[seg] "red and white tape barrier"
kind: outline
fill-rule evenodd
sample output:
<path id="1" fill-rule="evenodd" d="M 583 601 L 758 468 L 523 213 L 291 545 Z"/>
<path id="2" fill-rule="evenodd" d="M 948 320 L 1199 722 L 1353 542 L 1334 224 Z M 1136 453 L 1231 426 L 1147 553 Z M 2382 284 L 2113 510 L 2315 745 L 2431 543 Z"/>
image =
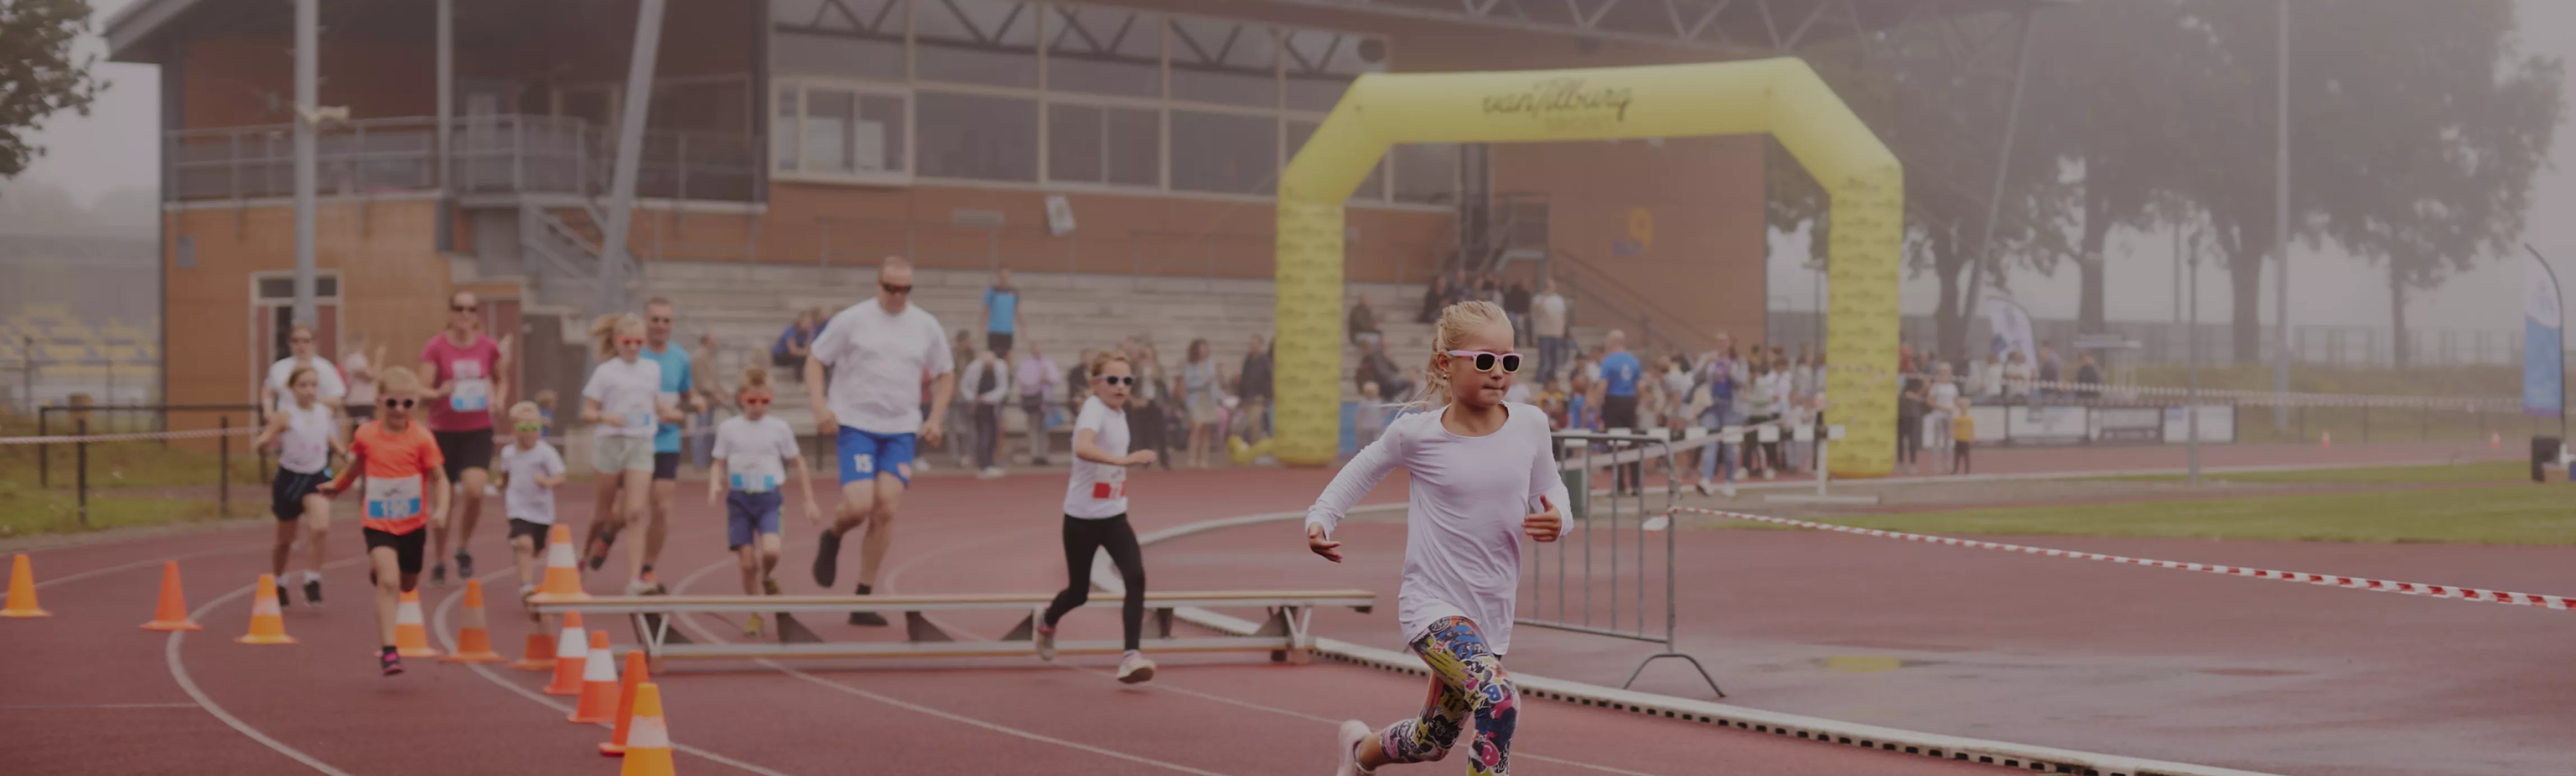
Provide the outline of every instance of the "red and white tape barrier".
<path id="1" fill-rule="evenodd" d="M 2182 399 L 2196 396 L 2198 400 L 2264 406 L 2370 407 L 2490 412 L 2517 412 L 2522 408 L 2518 397 L 2458 397 L 2305 393 L 2203 388 L 2196 391 L 2189 388 L 2124 384 L 2005 379 L 1998 382 L 2031 390 Z M 1901 379 L 1934 379 L 1930 373 L 1901 373 L 1862 366 L 1828 365 L 1829 370 L 1861 373 L 1892 382 Z M 1952 375 L 1952 380 L 1965 386 L 1968 376 Z"/>
<path id="2" fill-rule="evenodd" d="M 92 443 L 107 442 L 211 438 L 225 436 L 253 436 L 261 430 L 255 426 L 226 429 L 208 429 L 191 431 L 151 432 L 81 436 L 64 435 L 16 437 L 0 437 L 0 445 L 59 444 L 88 442 Z"/>
<path id="3" fill-rule="evenodd" d="M 2126 564 L 2362 590 L 2564 610 L 2576 607 L 2576 598 L 2342 576 L 2147 559 L 1855 527 L 1693 507 L 1673 507 L 1673 511 L 1707 514 L 1727 518 L 1818 530 L 1936 544 Z"/>

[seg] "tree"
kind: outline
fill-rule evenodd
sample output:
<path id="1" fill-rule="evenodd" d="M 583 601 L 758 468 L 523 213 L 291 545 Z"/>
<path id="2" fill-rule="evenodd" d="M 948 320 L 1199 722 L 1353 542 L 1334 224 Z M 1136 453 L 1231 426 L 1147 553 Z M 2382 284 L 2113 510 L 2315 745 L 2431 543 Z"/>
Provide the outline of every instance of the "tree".
<path id="1" fill-rule="evenodd" d="M 69 110 L 85 116 L 96 94 L 108 84 L 92 75 L 96 54 L 74 57 L 73 42 L 88 31 L 92 10 L 88 0 L 0 0 L 0 178 L 16 177 L 35 158 L 43 155 L 43 148 L 31 145 L 24 135 L 54 113 Z"/>

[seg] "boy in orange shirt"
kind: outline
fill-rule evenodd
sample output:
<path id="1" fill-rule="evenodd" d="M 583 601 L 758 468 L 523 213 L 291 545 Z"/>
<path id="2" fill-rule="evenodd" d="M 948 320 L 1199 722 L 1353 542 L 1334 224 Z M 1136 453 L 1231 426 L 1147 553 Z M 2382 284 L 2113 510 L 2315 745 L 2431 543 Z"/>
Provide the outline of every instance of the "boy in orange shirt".
<path id="1" fill-rule="evenodd" d="M 397 609 L 402 594 L 416 589 L 422 568 L 428 535 L 424 527 L 445 526 L 450 496 L 443 458 L 429 429 L 411 418 L 422 390 L 418 378 L 408 368 L 393 367 L 380 370 L 379 418 L 354 430 L 348 449 L 356 461 L 322 491 L 333 496 L 348 489 L 351 481 L 364 474 L 362 525 L 374 583 L 376 619 L 382 648 L 381 667 L 387 677 L 404 671 L 395 643 Z"/>

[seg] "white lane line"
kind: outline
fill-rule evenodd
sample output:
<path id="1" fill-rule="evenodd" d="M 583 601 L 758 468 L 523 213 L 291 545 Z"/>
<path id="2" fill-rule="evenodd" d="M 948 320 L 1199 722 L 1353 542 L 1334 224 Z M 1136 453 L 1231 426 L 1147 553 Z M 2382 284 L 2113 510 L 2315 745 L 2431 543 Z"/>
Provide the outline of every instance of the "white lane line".
<path id="1" fill-rule="evenodd" d="M 41 589 L 93 577 L 135 569 L 156 566 L 169 561 L 262 549 L 267 549 L 270 545 L 260 544 L 220 548 L 133 562 L 91 570 L 37 582 L 34 587 Z"/>
<path id="2" fill-rule="evenodd" d="M 552 709 L 569 714 L 575 710 L 573 706 L 560 702 L 510 681 L 482 663 L 468 663 L 468 667 L 485 678 L 504 688 Z M 761 776 L 793 776 L 782 772 L 726 756 L 709 750 L 675 741 L 671 744 L 674 750 Z M 449 615 L 462 596 L 461 584 L 459 589 L 445 596 L 435 608 L 432 625 L 445 648 L 452 653 L 456 647 L 456 638 L 449 626 Z M 486 581 L 516 574 L 515 568 L 491 572 L 477 577 Z M 596 727 L 613 728 L 613 723 L 598 723 Z M 713 532 L 699 532 L 699 537 Z"/>
<path id="3" fill-rule="evenodd" d="M 199 708 L 198 704 L 192 703 L 111 703 L 107 704 L 65 704 L 43 705 L 0 705 L 0 711 L 27 710 L 67 710 L 90 709 L 164 709 L 179 708 L 190 709 Z"/>
<path id="4" fill-rule="evenodd" d="M 333 776 L 351 776 L 345 772 L 273 738 L 231 714 L 213 700 L 193 681 L 181 658 L 181 650 L 187 631 L 172 631 L 166 643 L 165 658 L 169 672 L 182 689 L 194 700 L 196 705 L 235 730 L 279 753 L 306 765 L 319 772 Z M 258 584 L 254 583 L 233 590 L 202 605 L 189 615 L 192 620 L 204 620 L 212 609 L 253 592 Z M 325 564 L 326 570 L 367 560 L 361 556 Z"/>
<path id="5" fill-rule="evenodd" d="M 1197 776 L 1227 776 L 1220 773 L 1090 745 L 1011 727 L 906 701 L 831 681 L 764 658 L 755 663 L 826 688 L 918 713 L 1025 739 L 1064 747 Z M 709 565 L 682 579 L 673 593 L 682 593 L 701 577 L 720 569 L 735 568 L 736 560 L 728 558 Z M 725 638 L 704 626 L 694 618 L 676 618 L 683 625 L 711 642 L 725 642 Z"/>

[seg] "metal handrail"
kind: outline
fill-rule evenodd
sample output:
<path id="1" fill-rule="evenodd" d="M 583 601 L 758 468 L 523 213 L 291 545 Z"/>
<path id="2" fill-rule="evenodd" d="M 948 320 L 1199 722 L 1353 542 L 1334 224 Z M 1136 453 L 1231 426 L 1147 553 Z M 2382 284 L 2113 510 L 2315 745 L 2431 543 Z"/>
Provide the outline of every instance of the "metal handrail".
<path id="1" fill-rule="evenodd" d="M 589 197 L 606 195 L 614 140 L 608 129 L 579 118 L 522 114 L 489 114 L 452 118 L 450 144 L 443 158 L 437 151 L 437 119 L 426 117 L 369 118 L 326 124 L 318 131 L 324 148 L 317 155 L 327 178 L 364 191 L 430 191 L 444 186 L 458 193 L 561 193 Z M 166 160 L 173 182 L 164 196 L 167 201 L 284 196 L 291 191 L 287 173 L 292 168 L 291 123 L 165 131 Z M 749 134 L 675 130 L 647 130 L 642 165 L 645 195 L 685 199 L 754 199 L 766 139 Z M 741 182 L 710 189 L 692 179 Z M 443 183 L 437 166 L 447 165 Z"/>
<path id="2" fill-rule="evenodd" d="M 1714 346 L 1714 337 L 1687 324 L 1682 317 L 1663 308 L 1647 297 L 1569 251 L 1558 249 L 1551 251 L 1551 263 L 1561 259 L 1565 266 L 1574 267 L 1605 286 L 1625 295 L 1627 299 L 1602 299 L 1603 304 L 1580 307 L 1582 312 L 1589 313 L 1595 307 L 1639 323 L 1640 349 L 1650 344 L 1657 330 L 1654 324 L 1660 319 L 1666 322 L 1661 333 L 1668 339 L 1677 341 L 1694 350 Z M 1601 287 L 1578 282 L 1571 284 L 1578 295 Z"/>

